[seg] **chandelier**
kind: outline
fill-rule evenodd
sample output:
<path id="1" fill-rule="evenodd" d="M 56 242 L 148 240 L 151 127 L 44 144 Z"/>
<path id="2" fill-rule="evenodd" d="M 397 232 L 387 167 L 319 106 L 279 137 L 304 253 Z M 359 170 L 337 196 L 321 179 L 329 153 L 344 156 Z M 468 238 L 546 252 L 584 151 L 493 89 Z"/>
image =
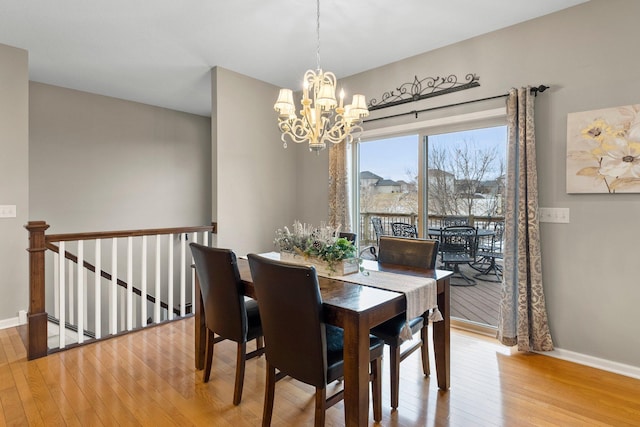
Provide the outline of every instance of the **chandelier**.
<path id="1" fill-rule="evenodd" d="M 302 101 L 302 108 L 299 112 L 300 116 L 296 115 L 296 109 L 293 99 L 293 93 L 291 89 L 280 89 L 279 95 L 274 107 L 275 111 L 279 114 L 278 125 L 282 133 L 281 139 L 285 148 L 287 147 L 287 139 L 296 143 L 308 142 L 310 151 L 318 152 L 326 148 L 327 142 L 336 144 L 342 141 L 351 143 L 354 135 L 362 131 L 361 123 L 363 118 L 369 115 L 364 95 L 354 95 L 351 104 L 344 105 L 344 90 L 340 90 L 340 98 L 338 103 L 335 96 L 337 80 L 333 72 L 323 71 L 320 66 L 320 1 L 317 0 L 317 24 L 316 28 L 317 38 L 317 71 L 307 70 L 304 75 Z"/>

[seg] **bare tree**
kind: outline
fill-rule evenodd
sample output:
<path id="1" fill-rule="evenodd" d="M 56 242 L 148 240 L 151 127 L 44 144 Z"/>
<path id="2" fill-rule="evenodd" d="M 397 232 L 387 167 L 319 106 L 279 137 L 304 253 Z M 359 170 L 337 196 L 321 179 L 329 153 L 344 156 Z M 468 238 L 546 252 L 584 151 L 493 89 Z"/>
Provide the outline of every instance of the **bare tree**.
<path id="1" fill-rule="evenodd" d="M 452 215 L 458 213 L 458 196 L 455 190 L 455 174 L 452 167 L 450 167 L 450 158 L 448 151 L 445 147 L 432 146 L 429 152 L 428 171 L 428 184 L 429 212 L 434 214 L 445 215 Z"/>
<path id="2" fill-rule="evenodd" d="M 484 179 L 491 175 L 495 176 L 497 169 L 503 167 L 497 165 L 498 153 L 497 147 L 481 148 L 473 141 L 465 140 L 458 144 L 438 145 L 431 146 L 429 152 L 429 199 L 430 209 L 433 213 L 445 215 L 458 214 L 473 215 L 476 201 L 482 197 Z"/>

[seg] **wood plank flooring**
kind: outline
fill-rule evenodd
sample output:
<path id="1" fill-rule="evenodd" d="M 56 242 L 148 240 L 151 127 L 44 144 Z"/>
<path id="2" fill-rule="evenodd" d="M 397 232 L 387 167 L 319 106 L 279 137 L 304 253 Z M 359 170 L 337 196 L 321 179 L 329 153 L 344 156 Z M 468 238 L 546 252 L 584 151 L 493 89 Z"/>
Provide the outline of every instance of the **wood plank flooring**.
<path id="1" fill-rule="evenodd" d="M 202 384 L 202 372 L 194 370 L 193 339 L 193 317 L 62 352 L 34 361 L 26 361 L 24 345 L 16 328 L 0 330 L 0 426 L 109 426 L 120 425 L 143 426 L 214 426 L 253 427 L 261 424 L 265 362 L 264 357 L 247 361 L 244 392 L 241 406 L 232 406 L 235 365 L 235 344 L 226 342 L 216 345 L 211 382 Z M 451 389 L 447 392 L 438 391 L 435 376 L 427 379 L 421 375 L 419 354 L 415 353 L 401 364 L 400 408 L 392 413 L 389 407 L 388 356 L 383 363 L 383 420 L 379 425 L 390 426 L 640 426 L 640 381 L 536 354 L 510 354 L 507 349 L 490 339 L 459 331 L 452 331 L 452 352 Z M 312 388 L 286 377 L 277 384 L 273 426 L 295 426 L 312 425 L 314 401 Z M 327 426 L 343 426 L 344 407 L 341 403 L 327 411 Z"/>

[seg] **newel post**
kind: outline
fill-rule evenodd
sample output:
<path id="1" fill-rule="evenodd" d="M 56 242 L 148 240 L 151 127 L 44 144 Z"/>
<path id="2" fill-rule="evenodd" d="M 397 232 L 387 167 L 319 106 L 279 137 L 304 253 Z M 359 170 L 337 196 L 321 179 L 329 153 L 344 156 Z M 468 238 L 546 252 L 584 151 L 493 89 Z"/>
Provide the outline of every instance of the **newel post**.
<path id="1" fill-rule="evenodd" d="M 45 253 L 46 249 L 45 232 L 50 226 L 44 221 L 30 221 L 25 227 L 29 232 L 29 281 L 30 285 L 29 292 L 29 309 L 27 321 L 28 333 L 28 339 L 27 358 L 30 360 L 46 356 L 48 351 L 47 338 L 47 326 L 48 318 L 45 308 Z"/>

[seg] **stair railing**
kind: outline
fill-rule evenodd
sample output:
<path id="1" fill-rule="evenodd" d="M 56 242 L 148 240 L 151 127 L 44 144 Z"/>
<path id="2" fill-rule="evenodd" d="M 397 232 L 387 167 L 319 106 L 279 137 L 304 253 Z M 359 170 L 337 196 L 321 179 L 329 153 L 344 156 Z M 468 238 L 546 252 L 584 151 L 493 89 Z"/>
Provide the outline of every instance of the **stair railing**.
<path id="1" fill-rule="evenodd" d="M 25 227 L 29 232 L 30 299 L 27 325 L 28 329 L 27 356 L 31 360 L 65 348 L 146 327 L 150 325 L 191 316 L 191 308 L 195 303 L 195 272 L 190 267 L 193 261 L 186 246 L 188 240 L 209 245 L 209 233 L 215 233 L 216 225 L 153 229 L 61 234 L 45 234 L 50 225 L 43 221 L 31 221 Z M 50 324 L 59 331 L 57 338 L 49 333 Z M 118 269 L 124 264 L 126 273 L 124 280 Z M 155 244 L 151 251 L 147 250 L 150 241 Z M 175 256 L 176 246 L 180 256 Z"/>

